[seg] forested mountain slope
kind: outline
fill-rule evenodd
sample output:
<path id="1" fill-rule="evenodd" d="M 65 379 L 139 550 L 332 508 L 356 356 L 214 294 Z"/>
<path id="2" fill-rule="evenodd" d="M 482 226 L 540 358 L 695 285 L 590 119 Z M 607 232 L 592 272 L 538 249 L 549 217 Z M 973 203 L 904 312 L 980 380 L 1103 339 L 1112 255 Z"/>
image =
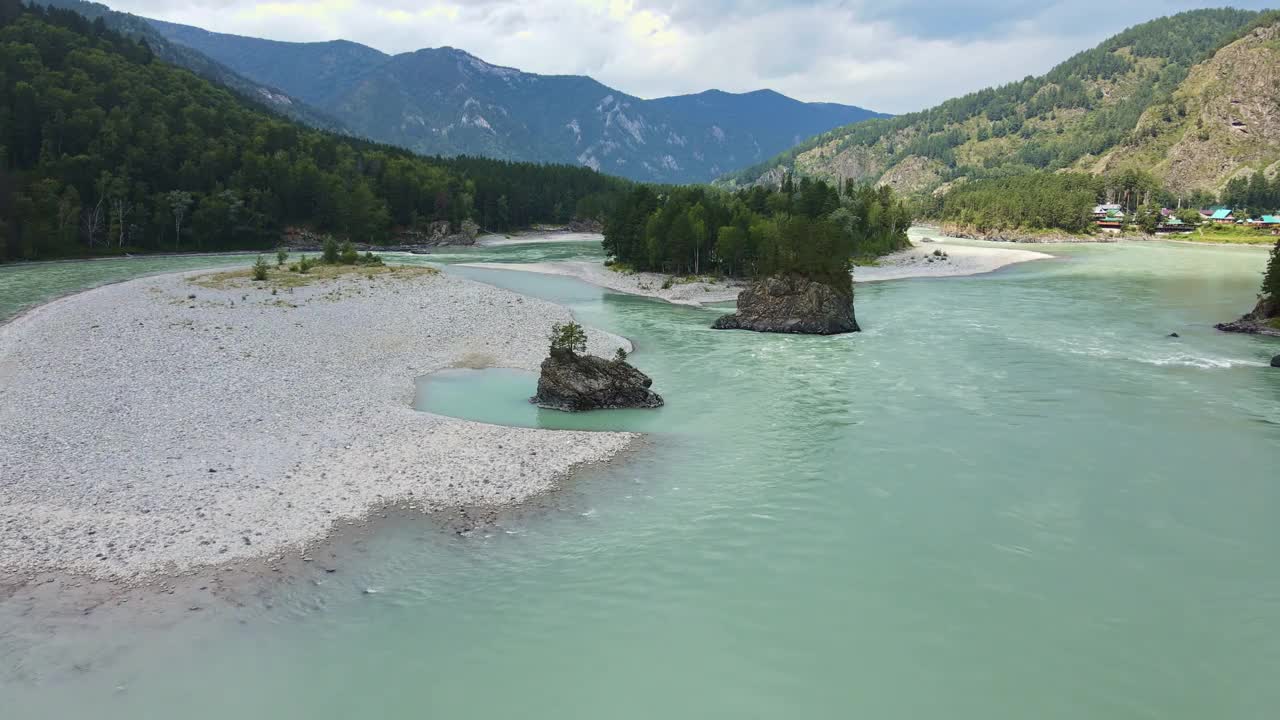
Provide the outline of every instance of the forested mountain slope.
<path id="1" fill-rule="evenodd" d="M 786 171 L 822 178 L 880 182 L 907 193 L 930 192 L 960 178 L 998 177 L 1033 171 L 1087 167 L 1133 137 L 1140 118 L 1154 105 L 1164 102 L 1187 77 L 1189 70 L 1258 19 L 1258 13 L 1230 9 L 1190 11 L 1138 25 L 1058 65 L 1047 74 L 966 95 L 921 112 L 844 127 L 819 135 L 761 165 L 725 177 L 728 184 L 747 184 L 764 179 L 775 181 Z"/>
<path id="2" fill-rule="evenodd" d="M 262 248 L 275 246 L 285 225 L 298 224 L 365 242 L 386 242 L 398 231 L 444 220 L 456 225 L 469 218 L 492 230 L 539 222 L 564 222 L 576 214 L 599 216 L 627 182 L 583 168 L 461 158 L 442 161 L 309 128 L 261 110 L 188 71 L 158 60 L 147 46 L 67 10 L 23 7 L 18 0 L 0 0 L 0 260 L 142 250 Z"/>
<path id="3" fill-rule="evenodd" d="M 736 95 L 717 91 L 650 100 L 630 96 L 587 77 L 538 75 L 490 64 L 461 50 L 445 47 L 391 55 L 351 42 L 290 43 L 209 32 L 195 27 L 150 21 L 170 41 L 196 49 L 257 82 L 278 87 L 333 116 L 359 135 L 428 154 L 451 155 L 466 154 L 527 161 L 574 163 L 633 179 L 662 182 L 706 182 L 721 174 L 763 160 L 819 131 L 881 115 L 854 106 L 800 102 L 767 90 Z"/>
<path id="4" fill-rule="evenodd" d="M 277 113 L 300 121 L 313 127 L 341 132 L 346 129 L 336 119 L 272 84 L 252 81 L 221 63 L 185 45 L 169 41 L 145 19 L 131 14 L 115 11 L 105 5 L 83 0 L 35 0 L 34 4 L 71 10 L 91 20 L 101 20 L 106 28 L 146 43 L 156 57 L 168 63 L 185 68 L 214 83 L 228 88 L 245 99 Z"/>

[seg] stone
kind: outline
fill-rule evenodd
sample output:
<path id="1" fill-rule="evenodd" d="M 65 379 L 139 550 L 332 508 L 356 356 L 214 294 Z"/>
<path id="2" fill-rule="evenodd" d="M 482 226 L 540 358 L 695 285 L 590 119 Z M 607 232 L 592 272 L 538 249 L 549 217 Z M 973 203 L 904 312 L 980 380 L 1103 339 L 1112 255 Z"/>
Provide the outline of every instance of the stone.
<path id="1" fill-rule="evenodd" d="M 1270 362 L 1271 367 L 1280 368 L 1280 355 L 1277 355 L 1272 358 L 1271 363 Z"/>
<path id="2" fill-rule="evenodd" d="M 720 317 L 713 325 L 712 329 L 738 329 L 762 332 L 811 334 L 828 335 L 860 331 L 854 313 L 852 284 L 847 291 L 827 283 L 797 276 L 769 276 L 753 281 L 737 297 L 737 312 Z"/>
<path id="3" fill-rule="evenodd" d="M 642 408 L 657 408 L 664 404 L 662 397 L 650 390 L 653 380 L 620 358 L 613 360 L 562 350 L 553 350 L 548 358 L 543 361 L 536 394 L 529 400 L 539 407 L 574 412 L 598 409 Z"/>

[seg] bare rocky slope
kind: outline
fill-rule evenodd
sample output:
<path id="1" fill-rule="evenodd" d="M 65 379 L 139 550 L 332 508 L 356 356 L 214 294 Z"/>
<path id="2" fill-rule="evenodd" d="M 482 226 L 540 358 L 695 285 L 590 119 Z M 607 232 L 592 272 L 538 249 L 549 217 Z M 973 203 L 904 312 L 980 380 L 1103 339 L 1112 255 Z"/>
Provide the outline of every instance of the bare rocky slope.
<path id="1" fill-rule="evenodd" d="M 1254 29 L 1241 38 L 1223 48 L 1207 61 L 1196 66 L 1167 102 L 1151 107 L 1142 117 L 1135 131 L 1136 144 L 1115 149 L 1089 168 L 1094 172 L 1106 172 L 1133 167 L 1153 171 L 1174 192 L 1183 193 L 1199 190 L 1217 191 L 1235 176 L 1260 171 L 1272 178 L 1280 167 L 1280 21 Z"/>

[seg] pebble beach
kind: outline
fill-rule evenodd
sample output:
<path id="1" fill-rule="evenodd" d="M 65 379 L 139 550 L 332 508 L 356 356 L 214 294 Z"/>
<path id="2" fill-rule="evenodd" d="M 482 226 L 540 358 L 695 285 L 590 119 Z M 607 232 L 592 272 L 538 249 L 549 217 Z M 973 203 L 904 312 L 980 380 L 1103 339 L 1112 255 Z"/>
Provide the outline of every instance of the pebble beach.
<path id="1" fill-rule="evenodd" d="M 225 563 L 301 551 L 343 522 L 358 520 L 394 502 L 430 512 L 458 507 L 512 505 L 551 489 L 577 465 L 607 460 L 635 439 L 628 433 L 574 432 L 501 427 L 436 416 L 411 409 L 415 377 L 451 366 L 535 369 L 545 356 L 547 330 L 571 314 L 560 306 L 452 276 L 406 269 L 374 276 L 357 274 L 275 292 L 244 278 L 222 283 L 201 283 L 203 272 L 163 275 L 97 288 L 37 307 L 0 327 L 0 421 L 7 438 L 0 446 L 0 580 L 19 582 L 38 573 L 57 572 L 126 584 Z M 630 345 L 624 338 L 589 329 L 589 351 L 604 355 Z"/>

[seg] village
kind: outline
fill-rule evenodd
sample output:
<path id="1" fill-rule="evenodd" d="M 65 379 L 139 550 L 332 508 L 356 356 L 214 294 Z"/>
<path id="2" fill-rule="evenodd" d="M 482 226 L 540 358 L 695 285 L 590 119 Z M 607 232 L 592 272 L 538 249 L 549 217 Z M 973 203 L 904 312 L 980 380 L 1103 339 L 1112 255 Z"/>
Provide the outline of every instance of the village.
<path id="1" fill-rule="evenodd" d="M 1220 230 L 1233 229 L 1260 237 L 1280 236 L 1280 214 L 1263 214 L 1253 217 L 1224 206 L 1216 206 L 1197 210 L 1160 208 L 1158 212 L 1139 210 L 1128 214 L 1121 204 L 1098 204 L 1093 208 L 1092 215 L 1093 221 L 1101 232 L 1119 234 L 1128 230 L 1140 231 L 1157 235 L 1169 235 L 1190 233 L 1207 228 Z"/>

